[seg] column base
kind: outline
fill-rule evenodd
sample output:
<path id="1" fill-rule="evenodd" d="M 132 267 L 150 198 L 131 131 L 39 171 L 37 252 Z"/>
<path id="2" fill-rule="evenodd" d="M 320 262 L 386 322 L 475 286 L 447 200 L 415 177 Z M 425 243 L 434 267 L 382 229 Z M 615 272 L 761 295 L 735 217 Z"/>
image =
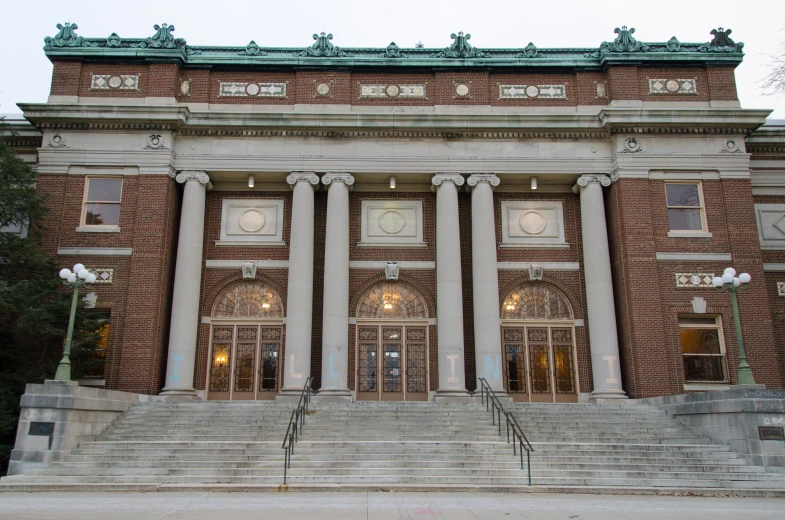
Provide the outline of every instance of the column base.
<path id="1" fill-rule="evenodd" d="M 617 405 L 622 404 L 629 404 L 630 401 L 624 390 L 609 389 L 605 390 L 593 391 L 588 401 L 595 404 L 613 404 Z"/>
<path id="2" fill-rule="evenodd" d="M 298 402 L 301 396 L 303 389 L 302 387 L 298 388 L 282 388 L 279 393 L 275 398 L 276 401 Z M 315 395 L 312 389 L 311 394 L 312 400 Z"/>
<path id="3" fill-rule="evenodd" d="M 434 398 L 434 402 L 439 403 L 472 403 L 474 400 L 467 390 L 437 390 Z"/>
<path id="4" fill-rule="evenodd" d="M 499 390 L 501 391 L 494 390 L 496 396 L 502 405 L 503 406 L 513 405 L 513 400 L 511 396 L 507 394 L 504 390 Z M 474 401 L 477 402 L 481 402 L 482 398 L 481 390 L 477 389 L 471 394 Z"/>
<path id="5" fill-rule="evenodd" d="M 312 396 L 311 400 L 315 402 L 353 402 L 354 398 L 350 390 L 348 388 L 344 389 L 333 389 L 321 390 L 316 394 Z"/>
<path id="6" fill-rule="evenodd" d="M 195 401 L 200 399 L 194 388 L 167 388 L 165 387 L 158 396 L 162 401 Z"/>

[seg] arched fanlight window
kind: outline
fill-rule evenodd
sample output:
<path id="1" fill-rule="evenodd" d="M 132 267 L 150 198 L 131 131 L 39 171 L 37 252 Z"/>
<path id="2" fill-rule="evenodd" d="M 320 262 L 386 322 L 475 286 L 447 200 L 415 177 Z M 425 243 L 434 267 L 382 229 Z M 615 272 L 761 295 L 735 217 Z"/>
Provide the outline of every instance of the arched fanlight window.
<path id="1" fill-rule="evenodd" d="M 213 307 L 212 316 L 219 318 L 283 318 L 283 307 L 279 294 L 259 281 L 242 281 L 228 287 L 218 296 Z"/>
<path id="2" fill-rule="evenodd" d="M 553 286 L 546 283 L 535 282 L 523 284 L 512 291 L 503 299 L 501 313 L 502 319 L 529 320 L 573 320 L 572 308 L 563 293 Z"/>
<path id="3" fill-rule="evenodd" d="M 364 294 L 359 303 L 356 318 L 388 319 L 428 319 L 427 307 L 423 298 L 418 292 L 406 284 L 382 282 L 374 286 Z"/>

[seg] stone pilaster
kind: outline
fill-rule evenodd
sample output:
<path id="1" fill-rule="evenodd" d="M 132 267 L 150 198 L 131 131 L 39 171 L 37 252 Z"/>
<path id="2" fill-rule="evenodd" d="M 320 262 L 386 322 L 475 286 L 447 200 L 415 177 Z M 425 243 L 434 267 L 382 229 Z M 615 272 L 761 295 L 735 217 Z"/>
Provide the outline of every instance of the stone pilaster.
<path id="1" fill-rule="evenodd" d="M 162 391 L 162 395 L 175 396 L 196 397 L 193 382 L 199 312 L 199 304 L 205 211 L 206 187 L 210 178 L 204 171 L 183 171 L 176 175 L 176 182 L 185 184 L 182 204 L 175 273 L 170 330 L 165 386 Z"/>
<path id="2" fill-rule="evenodd" d="M 437 289 L 437 327 L 439 386 L 436 396 L 436 401 L 457 401 L 470 399 L 465 382 L 465 370 L 462 301 L 462 285 L 458 202 L 457 189 L 466 182 L 460 174 L 439 173 L 433 176 L 432 181 L 436 191 L 436 267 Z"/>
<path id="3" fill-rule="evenodd" d="M 348 173 L 326 173 L 322 178 L 322 183 L 328 187 L 325 246 L 323 319 L 322 340 L 322 369 L 321 388 L 315 400 L 351 400 L 351 394 L 347 385 L 349 347 L 348 342 L 349 268 L 349 192 L 355 178 Z"/>
<path id="4" fill-rule="evenodd" d="M 493 189 L 501 183 L 496 174 L 473 174 L 468 179 L 468 185 L 472 187 L 472 271 L 474 335 L 476 376 L 485 378 L 493 390 L 498 394 L 505 393 L 502 371 L 502 351 L 500 335 L 500 310 L 497 263 Z M 480 389 L 480 382 L 476 381 L 476 389 Z"/>
<path id="5" fill-rule="evenodd" d="M 298 398 L 306 381 L 310 374 L 312 327 L 314 240 L 314 188 L 319 184 L 319 178 L 314 172 L 296 172 L 287 176 L 287 182 L 291 185 L 293 192 L 288 279 L 284 372 L 284 384 L 277 399 Z"/>
<path id="6" fill-rule="evenodd" d="M 580 177 L 577 182 L 580 192 L 583 249 L 588 321 L 594 388 L 591 399 L 611 399 L 626 398 L 621 379 L 619 351 L 608 239 L 602 186 L 610 186 L 612 180 L 604 175 L 593 175 L 587 174 Z"/>

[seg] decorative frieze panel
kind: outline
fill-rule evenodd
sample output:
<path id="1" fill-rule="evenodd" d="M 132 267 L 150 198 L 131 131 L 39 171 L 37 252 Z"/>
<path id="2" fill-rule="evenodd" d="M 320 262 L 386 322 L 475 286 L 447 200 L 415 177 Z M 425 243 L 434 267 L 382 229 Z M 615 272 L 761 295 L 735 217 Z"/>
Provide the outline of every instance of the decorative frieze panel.
<path id="1" fill-rule="evenodd" d="M 785 296 L 785 282 L 777 282 L 777 292 L 778 296 L 782 297 Z"/>
<path id="2" fill-rule="evenodd" d="M 563 248 L 570 247 L 565 241 L 562 201 L 502 201 L 502 238 L 501 247 L 524 247 Z"/>
<path id="3" fill-rule="evenodd" d="M 649 92 L 652 94 L 696 94 L 697 92 L 695 79 L 649 79 Z"/>
<path id="4" fill-rule="evenodd" d="M 785 250 L 785 204 L 754 204 L 759 238 L 761 249 L 776 250 Z"/>
<path id="5" fill-rule="evenodd" d="M 363 200 L 362 205 L 361 232 L 361 240 L 358 246 L 386 247 L 425 247 L 422 228 L 422 201 L 374 200 Z"/>
<path id="6" fill-rule="evenodd" d="M 139 86 L 139 75 L 92 75 L 91 89 L 96 90 L 110 90 L 114 89 L 125 90 L 138 90 Z"/>
<path id="7" fill-rule="evenodd" d="M 365 98 L 379 98 L 390 97 L 413 98 L 425 98 L 425 84 L 408 84 L 404 85 L 392 84 L 387 85 L 383 84 L 362 84 L 360 87 L 360 97 Z"/>
<path id="8" fill-rule="evenodd" d="M 566 99 L 566 85 L 499 85 L 499 99 L 520 99 L 531 98 L 554 99 Z"/>
<path id="9" fill-rule="evenodd" d="M 270 83 L 226 82 L 220 82 L 219 97 L 286 97 L 286 83 Z"/>
<path id="10" fill-rule="evenodd" d="M 282 238 L 284 200 L 252 199 L 224 199 L 222 206 L 222 215 L 220 240 L 216 242 L 216 246 L 239 246 L 254 245 L 271 247 L 284 245 Z"/>
<path id="11" fill-rule="evenodd" d="M 712 281 L 715 276 L 715 273 L 675 273 L 676 288 L 712 288 Z"/>

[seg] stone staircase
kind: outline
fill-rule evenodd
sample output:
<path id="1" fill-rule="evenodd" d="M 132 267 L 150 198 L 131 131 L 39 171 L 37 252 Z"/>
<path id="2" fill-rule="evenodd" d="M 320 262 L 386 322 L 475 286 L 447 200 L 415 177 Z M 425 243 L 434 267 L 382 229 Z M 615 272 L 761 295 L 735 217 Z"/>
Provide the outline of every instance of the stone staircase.
<path id="1" fill-rule="evenodd" d="M 519 404 L 509 406 L 536 449 L 531 458 L 533 485 L 528 487 L 527 473 L 505 439 L 491 423 L 491 417 L 480 404 L 392 403 L 312 403 L 302 436 L 295 447 L 286 487 L 282 485 L 284 453 L 280 445 L 294 404 L 270 402 L 217 402 L 173 403 L 155 402 L 136 404 L 95 440 L 83 443 L 63 461 L 38 470 L 0 480 L 0 491 L 65 490 L 154 491 L 230 490 L 235 491 L 318 490 L 479 491 L 625 493 L 675 493 L 770 496 L 785 496 L 785 476 L 764 473 L 763 468 L 748 465 L 727 447 L 713 444 L 655 407 L 639 405 L 624 406 L 576 404 Z"/>

